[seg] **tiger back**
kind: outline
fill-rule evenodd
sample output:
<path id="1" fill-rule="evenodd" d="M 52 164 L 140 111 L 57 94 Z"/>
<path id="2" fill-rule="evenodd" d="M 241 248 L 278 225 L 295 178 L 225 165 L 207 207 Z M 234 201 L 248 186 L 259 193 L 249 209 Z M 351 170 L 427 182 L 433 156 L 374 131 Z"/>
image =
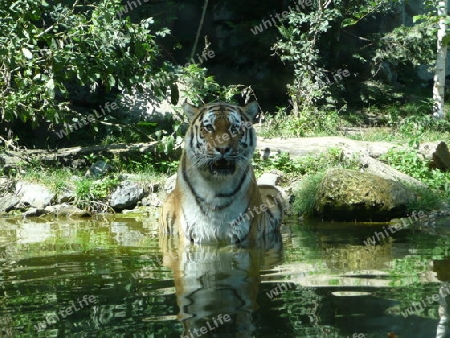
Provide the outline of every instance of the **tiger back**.
<path id="1" fill-rule="evenodd" d="M 198 108 L 187 103 L 182 106 L 190 122 L 185 138 L 184 146 L 179 165 L 175 187 L 163 205 L 160 226 L 161 235 L 178 235 L 183 242 L 200 243 L 223 243 L 228 244 L 239 243 L 244 244 L 257 243 L 278 232 L 283 210 L 283 200 L 278 190 L 271 186 L 258 187 L 251 163 L 256 144 L 256 135 L 251 122 L 259 110 L 256 101 L 244 107 L 223 103 L 211 103 Z"/>

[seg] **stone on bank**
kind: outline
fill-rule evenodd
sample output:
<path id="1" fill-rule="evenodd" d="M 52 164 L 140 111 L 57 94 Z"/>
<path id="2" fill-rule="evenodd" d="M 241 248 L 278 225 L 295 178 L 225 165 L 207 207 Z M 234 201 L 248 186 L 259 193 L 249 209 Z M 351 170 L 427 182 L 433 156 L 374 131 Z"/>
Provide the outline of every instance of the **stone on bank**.
<path id="1" fill-rule="evenodd" d="M 47 206 L 50 205 L 57 195 L 43 185 L 22 181 L 18 181 L 16 184 L 15 195 L 19 198 L 21 203 L 27 206 L 33 207 L 39 209 L 43 209 Z"/>
<path id="2" fill-rule="evenodd" d="M 393 218 L 404 216 L 410 203 L 416 200 L 416 196 L 409 188 L 399 181 L 395 181 L 383 178 L 373 174 L 359 172 L 355 170 L 341 169 L 330 169 L 326 173 L 317 190 L 314 211 L 316 216 L 320 217 L 327 220 L 346 221 L 388 221 Z"/>

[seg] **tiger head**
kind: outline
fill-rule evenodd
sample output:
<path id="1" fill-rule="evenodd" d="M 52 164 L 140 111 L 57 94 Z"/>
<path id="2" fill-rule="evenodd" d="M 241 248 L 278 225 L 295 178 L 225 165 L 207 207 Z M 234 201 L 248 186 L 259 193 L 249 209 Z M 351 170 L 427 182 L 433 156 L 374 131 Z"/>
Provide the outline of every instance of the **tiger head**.
<path id="1" fill-rule="evenodd" d="M 223 177 L 234 175 L 237 171 L 248 170 L 256 145 L 256 135 L 251 122 L 258 112 L 258 104 L 253 102 L 244 107 L 219 102 L 221 103 L 210 103 L 198 108 L 187 103 L 183 104 L 183 108 L 188 117 L 190 124 L 186 135 L 185 144 L 185 152 L 192 165 L 196 167 L 205 177 Z"/>

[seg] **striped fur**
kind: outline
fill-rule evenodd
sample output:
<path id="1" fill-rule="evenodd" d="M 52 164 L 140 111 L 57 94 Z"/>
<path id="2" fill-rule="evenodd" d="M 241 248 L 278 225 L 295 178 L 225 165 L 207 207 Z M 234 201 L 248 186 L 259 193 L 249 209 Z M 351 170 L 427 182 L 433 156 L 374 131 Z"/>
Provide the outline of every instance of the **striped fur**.
<path id="1" fill-rule="evenodd" d="M 187 104 L 183 107 L 188 116 L 190 123 L 185 139 L 185 147 L 182 154 L 174 191 L 168 197 L 164 204 L 161 219 L 161 234 L 178 234 L 181 240 L 196 243 L 247 243 L 258 242 L 278 231 L 282 213 L 282 201 L 277 190 L 273 187 L 257 187 L 251 161 L 256 145 L 256 135 L 251 122 L 259 109 L 255 102 L 243 107 L 222 103 L 212 103 L 199 108 Z"/>

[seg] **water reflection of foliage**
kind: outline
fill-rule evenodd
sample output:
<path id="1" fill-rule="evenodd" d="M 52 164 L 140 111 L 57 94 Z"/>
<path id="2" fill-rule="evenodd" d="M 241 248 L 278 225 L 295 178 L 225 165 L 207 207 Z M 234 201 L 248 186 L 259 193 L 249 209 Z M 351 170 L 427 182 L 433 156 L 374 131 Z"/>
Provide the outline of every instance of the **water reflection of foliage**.
<path id="1" fill-rule="evenodd" d="M 435 272 L 433 268 L 433 261 L 443 259 L 449 256 L 450 242 L 449 238 L 435 236 L 420 232 L 418 233 L 411 233 L 407 236 L 408 246 L 412 248 L 409 250 L 415 254 L 397 259 L 392 263 L 390 272 L 392 281 L 391 285 L 397 288 L 395 294 L 390 290 L 382 291 L 377 292 L 379 296 L 392 298 L 392 294 L 399 303 L 399 304 L 388 310 L 390 312 L 401 312 L 410 307 L 415 303 L 419 303 L 427 297 L 438 293 L 440 284 L 436 284 Z M 434 319 L 438 319 L 438 304 L 434 303 L 426 307 L 425 311 L 418 311 L 417 315 Z"/>
<path id="2" fill-rule="evenodd" d="M 336 328 L 326 324 L 327 312 L 331 307 L 325 305 L 326 300 L 324 295 L 322 295 L 319 288 L 304 287 L 298 286 L 296 289 L 289 292 L 285 292 L 280 296 L 283 300 L 283 305 L 280 307 L 288 318 L 291 324 L 296 337 L 334 337 Z"/>

